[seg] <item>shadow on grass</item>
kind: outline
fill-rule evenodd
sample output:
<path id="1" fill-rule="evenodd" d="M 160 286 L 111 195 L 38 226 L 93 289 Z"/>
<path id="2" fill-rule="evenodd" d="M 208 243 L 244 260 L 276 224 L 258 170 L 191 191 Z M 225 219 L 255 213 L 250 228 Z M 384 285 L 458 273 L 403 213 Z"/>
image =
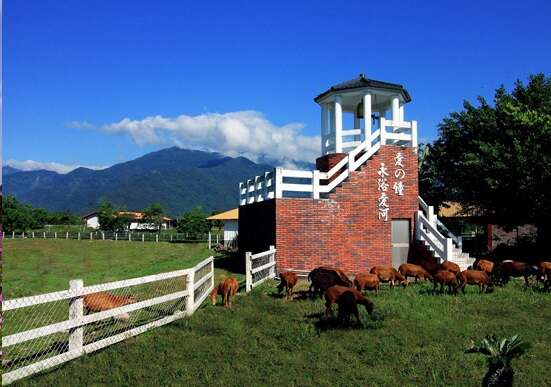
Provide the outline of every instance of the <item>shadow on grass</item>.
<path id="1" fill-rule="evenodd" d="M 214 261 L 215 267 L 220 269 L 225 270 L 231 273 L 235 273 L 244 274 L 245 272 L 244 263 L 244 259 L 240 259 L 239 255 L 235 253 L 222 253 L 216 256 Z"/>
<path id="2" fill-rule="evenodd" d="M 328 316 L 322 312 L 318 312 L 304 315 L 305 319 L 315 319 L 314 325 L 318 331 L 343 330 L 373 330 L 381 328 L 384 317 L 374 311 L 369 317 L 367 317 L 360 315 L 361 322 L 356 321 L 354 317 L 348 321 L 344 321 L 334 316 Z"/>

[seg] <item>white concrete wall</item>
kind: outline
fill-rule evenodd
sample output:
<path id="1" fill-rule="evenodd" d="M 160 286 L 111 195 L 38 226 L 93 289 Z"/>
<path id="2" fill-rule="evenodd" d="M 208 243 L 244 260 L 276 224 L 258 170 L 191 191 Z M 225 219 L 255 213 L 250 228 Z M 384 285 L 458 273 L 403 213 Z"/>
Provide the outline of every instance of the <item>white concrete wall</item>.
<path id="1" fill-rule="evenodd" d="M 87 219 L 86 222 L 86 226 L 89 228 L 98 229 L 99 227 L 99 225 L 98 216 L 94 216 L 92 217 Z"/>
<path id="2" fill-rule="evenodd" d="M 236 220 L 226 220 L 222 223 L 224 223 L 224 239 L 225 243 L 231 241 L 237 236 L 238 232 L 238 221 Z"/>

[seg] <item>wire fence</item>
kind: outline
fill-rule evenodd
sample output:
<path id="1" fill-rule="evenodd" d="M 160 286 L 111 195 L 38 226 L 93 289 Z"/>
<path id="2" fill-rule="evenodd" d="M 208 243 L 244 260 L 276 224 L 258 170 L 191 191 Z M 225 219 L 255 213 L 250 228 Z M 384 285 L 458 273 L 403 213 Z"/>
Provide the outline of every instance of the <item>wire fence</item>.
<path id="1" fill-rule="evenodd" d="M 276 277 L 276 250 L 274 246 L 270 246 L 268 250 L 260 253 L 254 254 L 250 252 L 245 252 L 246 268 L 246 292 L 248 292 L 268 279 Z"/>
<path id="2" fill-rule="evenodd" d="M 209 234 L 194 235 L 185 233 L 163 233 L 141 232 L 124 231 L 120 232 L 96 231 L 74 232 L 63 232 L 29 231 L 31 232 L 14 233 L 3 233 L 3 239 L 61 239 L 84 240 L 104 240 L 127 241 L 152 242 L 208 242 L 209 238 Z M 211 240 L 224 240 L 219 234 L 211 235 Z"/>
<path id="3" fill-rule="evenodd" d="M 67 290 L 4 301 L 2 308 L 4 323 L 2 330 L 2 347 L 3 351 L 2 366 L 2 384 L 5 385 L 22 378 L 71 360 L 84 354 L 89 353 L 192 314 L 200 306 L 214 286 L 214 270 L 213 257 L 209 257 L 192 268 L 174 271 L 148 276 L 84 287 L 83 280 L 71 280 Z"/>

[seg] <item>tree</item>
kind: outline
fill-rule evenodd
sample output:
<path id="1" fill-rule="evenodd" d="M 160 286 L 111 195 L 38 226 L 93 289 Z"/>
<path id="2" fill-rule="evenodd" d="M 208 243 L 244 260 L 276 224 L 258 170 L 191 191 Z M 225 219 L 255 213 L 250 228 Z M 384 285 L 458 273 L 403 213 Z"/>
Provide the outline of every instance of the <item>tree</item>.
<path id="1" fill-rule="evenodd" d="M 164 215 L 164 210 L 160 203 L 154 203 L 147 207 L 144 211 L 144 223 L 155 226 L 155 229 L 159 230 L 162 226 Z"/>
<path id="2" fill-rule="evenodd" d="M 463 111 L 452 113 L 439 124 L 439 138 L 428 147 L 420 175 L 420 191 L 429 201 L 437 204 L 449 199 L 461 202 L 467 210 L 477 207 L 491 222 L 511 228 L 528 223 L 535 223 L 538 227 L 538 239 L 543 240 L 550 230 L 551 218 L 551 150 L 551 79 L 540 74 L 529 77 L 527 86 L 518 80 L 510 94 L 503 86 L 496 90 L 493 107 L 479 96 L 477 106 L 465 100 Z"/>
<path id="3" fill-rule="evenodd" d="M 186 233 L 190 237 L 194 239 L 199 239 L 201 235 L 208 233 L 209 229 L 207 219 L 206 221 L 207 214 L 203 211 L 202 207 L 198 206 L 191 211 L 183 214 L 178 220 L 178 224 L 177 229 L 179 233 Z"/>

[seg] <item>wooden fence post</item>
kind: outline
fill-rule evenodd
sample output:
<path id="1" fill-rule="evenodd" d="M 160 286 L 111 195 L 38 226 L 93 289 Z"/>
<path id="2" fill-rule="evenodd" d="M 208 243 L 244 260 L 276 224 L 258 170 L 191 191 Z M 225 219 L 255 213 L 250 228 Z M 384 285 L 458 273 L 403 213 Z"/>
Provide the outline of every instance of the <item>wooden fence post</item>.
<path id="1" fill-rule="evenodd" d="M 171 243 L 173 239 L 173 235 L 171 234 L 170 234 L 170 239 Z"/>
<path id="2" fill-rule="evenodd" d="M 145 240 L 144 233 L 142 233 L 142 242 L 146 241 Z"/>
<path id="3" fill-rule="evenodd" d="M 252 288 L 252 272 L 251 274 L 252 266 L 252 254 L 251 252 L 247 252 L 245 253 L 246 265 L 246 292 L 250 292 Z"/>
<path id="4" fill-rule="evenodd" d="M 194 280 L 195 268 L 190 268 L 192 269 L 188 269 L 188 272 L 186 284 L 186 288 L 188 291 L 188 295 L 186 301 L 186 313 L 189 317 L 193 314 L 194 306 Z"/>
<path id="5" fill-rule="evenodd" d="M 102 240 L 105 240 L 105 235 L 103 231 L 102 234 Z"/>
<path id="6" fill-rule="evenodd" d="M 78 232 L 78 236 L 77 237 L 79 241 L 81 238 L 81 234 L 82 233 Z"/>
<path id="7" fill-rule="evenodd" d="M 22 231 L 21 239 L 24 239 L 25 237 L 24 231 L 23 233 Z"/>
<path id="8" fill-rule="evenodd" d="M 69 333 L 69 351 L 81 350 L 83 346 L 83 326 L 71 329 Z M 70 299 L 69 310 L 69 320 L 79 319 L 83 317 L 83 296 L 78 296 Z M 77 291 L 83 288 L 83 280 L 80 279 L 70 280 L 69 286 L 71 291 Z"/>
<path id="9" fill-rule="evenodd" d="M 43 232 L 43 238 L 46 239 L 46 232 Z"/>
<path id="10" fill-rule="evenodd" d="M 275 247 L 274 245 L 270 245 L 269 248 L 270 251 L 274 251 L 270 254 L 270 263 L 275 263 Z M 274 264 L 270 269 L 271 275 L 273 277 L 277 276 L 276 275 L 276 268 Z"/>
<path id="11" fill-rule="evenodd" d="M 211 233 L 209 230 L 208 237 L 208 249 L 211 249 Z"/>
<path id="12" fill-rule="evenodd" d="M 54 239 L 57 239 L 57 232 L 54 232 Z"/>
<path id="13" fill-rule="evenodd" d="M 159 242 L 159 234 L 156 234 L 156 242 Z"/>
<path id="14" fill-rule="evenodd" d="M 93 232 L 90 232 L 90 240 L 93 240 Z"/>
<path id="15" fill-rule="evenodd" d="M 68 241 L 69 237 L 69 232 L 66 232 L 66 238 Z"/>
<path id="16" fill-rule="evenodd" d="M 118 239 L 118 236 L 116 232 L 115 234 L 115 241 L 119 240 Z"/>
<path id="17" fill-rule="evenodd" d="M 12 239 L 15 239 L 15 231 L 13 231 L 12 234 Z"/>

